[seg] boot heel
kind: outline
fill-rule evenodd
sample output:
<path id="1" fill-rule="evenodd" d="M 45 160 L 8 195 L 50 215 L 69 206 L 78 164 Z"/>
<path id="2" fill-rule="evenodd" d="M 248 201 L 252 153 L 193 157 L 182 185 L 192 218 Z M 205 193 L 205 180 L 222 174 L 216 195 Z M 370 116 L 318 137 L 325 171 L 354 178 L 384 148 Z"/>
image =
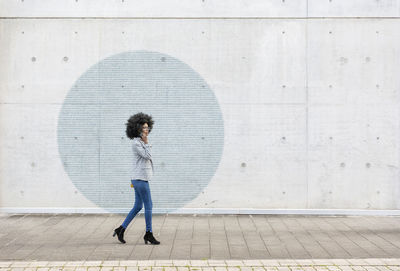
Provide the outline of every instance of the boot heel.
<path id="1" fill-rule="evenodd" d="M 153 232 L 147 231 L 146 232 L 146 233 L 144 237 L 145 244 L 148 244 L 146 243 L 150 242 L 150 244 L 155 245 L 157 245 L 161 243 L 155 239 L 152 233 Z"/>
<path id="2" fill-rule="evenodd" d="M 126 243 L 124 239 L 123 240 L 124 236 L 125 228 L 123 228 L 122 224 L 120 227 L 114 230 L 113 237 L 116 235 L 118 236 L 118 240 L 122 243 Z"/>

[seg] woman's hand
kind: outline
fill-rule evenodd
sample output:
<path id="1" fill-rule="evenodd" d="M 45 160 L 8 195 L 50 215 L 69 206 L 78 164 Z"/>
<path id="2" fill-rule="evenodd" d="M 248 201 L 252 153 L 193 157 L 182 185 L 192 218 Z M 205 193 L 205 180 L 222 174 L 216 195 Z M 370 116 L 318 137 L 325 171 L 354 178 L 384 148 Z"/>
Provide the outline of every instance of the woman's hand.
<path id="1" fill-rule="evenodd" d="M 141 136 L 142 140 L 145 144 L 148 144 L 148 140 L 147 138 L 150 130 L 148 129 L 150 129 L 147 123 L 145 123 L 142 128 Z"/>
<path id="2" fill-rule="evenodd" d="M 142 141 L 146 144 L 148 144 L 148 138 L 146 134 L 143 134 L 142 137 Z"/>

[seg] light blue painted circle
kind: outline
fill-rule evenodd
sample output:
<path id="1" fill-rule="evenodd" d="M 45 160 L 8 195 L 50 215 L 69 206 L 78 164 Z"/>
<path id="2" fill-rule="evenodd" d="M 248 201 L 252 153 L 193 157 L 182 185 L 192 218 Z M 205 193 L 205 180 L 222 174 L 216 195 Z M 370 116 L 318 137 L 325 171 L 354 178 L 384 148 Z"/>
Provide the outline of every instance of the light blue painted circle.
<path id="1" fill-rule="evenodd" d="M 152 145 L 152 152 L 155 172 L 150 184 L 153 203 L 153 208 L 164 210 L 180 208 L 198 196 L 208 184 L 215 173 L 221 159 L 224 142 L 224 127 L 222 115 L 218 102 L 213 92 L 203 78 L 189 66 L 178 59 L 162 53 L 145 51 L 134 51 L 121 53 L 107 58 L 94 65 L 77 80 L 67 95 L 59 115 L 57 134 L 59 151 L 65 170 L 73 183 L 86 198 L 101 207 L 112 212 L 126 208 L 131 208 L 134 200 L 134 193 L 130 185 L 131 172 L 133 163 L 132 141 L 127 138 L 125 132 L 125 124 L 130 116 L 138 112 L 142 112 L 152 115 L 155 125 L 149 136 L 149 140 Z"/>

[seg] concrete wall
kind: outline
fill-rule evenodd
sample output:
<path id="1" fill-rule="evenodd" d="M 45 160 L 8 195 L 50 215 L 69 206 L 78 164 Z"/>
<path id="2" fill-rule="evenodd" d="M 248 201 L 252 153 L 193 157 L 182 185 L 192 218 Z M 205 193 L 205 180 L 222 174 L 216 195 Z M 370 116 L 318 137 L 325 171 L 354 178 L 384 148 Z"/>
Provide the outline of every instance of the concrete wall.
<path id="1" fill-rule="evenodd" d="M 49 1 L 4 1 L 0 2 L 0 207 L 3 212 L 126 212 L 133 204 L 134 194 L 129 185 L 131 157 L 130 143 L 124 135 L 125 122 L 130 115 L 140 111 L 150 113 L 157 122 L 151 136 L 156 171 L 151 186 L 155 212 L 240 213 L 399 214 L 400 202 L 399 167 L 400 107 L 400 0 L 349 0 L 189 1 L 99 1 L 77 0 Z"/>

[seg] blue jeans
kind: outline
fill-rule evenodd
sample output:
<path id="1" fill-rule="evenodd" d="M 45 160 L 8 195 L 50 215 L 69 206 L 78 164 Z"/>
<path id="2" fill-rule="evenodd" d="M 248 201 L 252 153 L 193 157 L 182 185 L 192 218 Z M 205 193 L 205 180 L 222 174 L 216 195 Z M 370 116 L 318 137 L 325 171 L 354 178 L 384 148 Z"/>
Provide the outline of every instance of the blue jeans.
<path id="1" fill-rule="evenodd" d="M 152 203 L 150 189 L 148 181 L 138 180 L 131 180 L 134 187 L 135 193 L 135 201 L 134 206 L 127 216 L 125 220 L 122 225 L 126 229 L 129 224 L 132 220 L 143 207 L 144 202 L 145 212 L 146 231 L 152 232 Z"/>

